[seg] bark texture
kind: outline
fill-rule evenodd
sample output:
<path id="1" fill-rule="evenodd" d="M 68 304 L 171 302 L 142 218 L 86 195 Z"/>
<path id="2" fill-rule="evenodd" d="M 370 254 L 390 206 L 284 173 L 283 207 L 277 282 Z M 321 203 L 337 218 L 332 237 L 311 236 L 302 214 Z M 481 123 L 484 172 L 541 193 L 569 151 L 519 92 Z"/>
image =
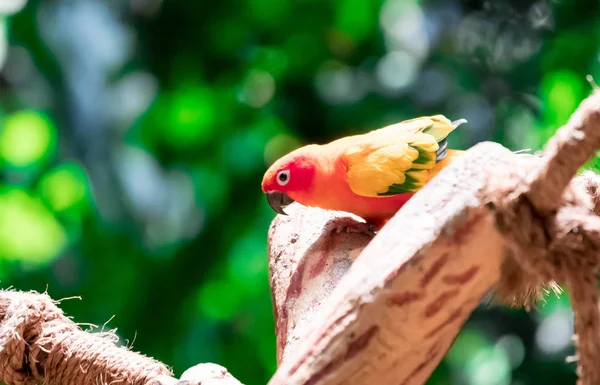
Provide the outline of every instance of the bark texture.
<path id="1" fill-rule="evenodd" d="M 495 167 L 503 167 L 505 160 L 515 156 L 500 145 L 485 143 L 469 151 L 469 154 L 453 163 L 451 171 L 440 174 L 420 193 L 416 194 L 364 249 L 333 290 L 324 288 L 321 292 L 303 289 L 312 285 L 300 285 L 294 290 L 274 290 L 276 314 L 280 315 L 288 311 L 285 306 L 293 306 L 295 298 L 305 297 L 304 302 L 318 304 L 305 310 L 312 313 L 307 317 L 312 323 L 303 327 L 295 325 L 296 329 L 311 332 L 300 336 L 278 330 L 278 337 L 301 341 L 292 343 L 297 347 L 287 354 L 270 384 L 423 384 L 451 344 L 469 314 L 493 284 L 499 280 L 503 261 L 503 238 L 496 229 L 493 214 L 486 207 L 479 194 Z M 274 251 L 283 250 L 290 241 L 289 234 L 302 233 L 305 216 L 314 221 L 336 221 L 323 211 L 318 216 L 317 209 L 296 208 L 289 216 L 294 219 L 275 219 L 270 238 L 272 264 L 277 254 Z M 348 260 L 347 246 L 338 251 L 335 247 L 321 246 L 306 252 L 303 245 L 298 246 L 296 267 L 309 260 L 311 266 L 322 266 L 311 280 L 318 281 L 335 274 L 336 265 L 329 261 Z M 343 233 L 344 244 L 350 244 L 350 239 L 368 236 Z M 289 282 L 273 282 L 273 288 L 279 284 L 289 288 Z M 333 236 L 323 231 L 322 239 L 330 239 Z M 486 162 L 488 167 L 482 171 L 479 165 Z M 328 245 L 327 241 L 323 240 L 316 245 Z M 280 343 L 277 348 L 284 349 L 286 343 Z M 286 324 L 278 318 L 277 325 Z"/>
<path id="2" fill-rule="evenodd" d="M 371 241 L 367 235 L 331 233 L 341 224 L 360 220 L 343 213 L 334 213 L 296 205 L 288 217 L 276 217 L 269 232 L 270 271 L 277 330 L 279 367 L 269 385 L 382 384 L 423 384 L 449 348 L 464 322 L 483 296 L 491 291 L 499 301 L 512 306 L 532 306 L 550 290 L 559 291 L 558 284 L 567 286 L 574 306 L 579 383 L 587 385 L 600 383 L 600 367 L 594 364 L 600 357 L 600 317 L 595 279 L 600 261 L 599 179 L 590 171 L 573 179 L 577 171 L 600 147 L 600 94 L 594 93 L 581 104 L 570 120 L 549 142 L 542 157 L 517 155 L 494 143 L 479 143 L 440 173 L 410 200 Z"/>
<path id="3" fill-rule="evenodd" d="M 123 347 L 116 346 L 117 337 L 110 333 L 90 333 L 82 330 L 57 307 L 57 303 L 45 294 L 10 291 L 0 291 L 0 382 L 9 385 L 109 385 L 241 385 L 223 368 L 214 364 L 202 364 L 187 370 L 179 381 L 171 376 L 171 372 L 164 364 Z"/>

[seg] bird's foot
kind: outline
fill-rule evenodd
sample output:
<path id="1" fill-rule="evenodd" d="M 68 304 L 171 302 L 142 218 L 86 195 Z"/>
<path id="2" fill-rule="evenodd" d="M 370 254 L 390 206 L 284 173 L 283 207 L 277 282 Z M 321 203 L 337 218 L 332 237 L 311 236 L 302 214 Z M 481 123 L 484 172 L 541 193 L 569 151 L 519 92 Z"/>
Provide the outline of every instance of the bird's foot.
<path id="1" fill-rule="evenodd" d="M 335 223 L 334 231 L 337 233 L 345 232 L 348 233 L 362 233 L 366 234 L 370 236 L 375 236 L 377 229 L 373 224 L 369 223 L 361 222 L 357 222 L 351 219 L 343 220 Z"/>

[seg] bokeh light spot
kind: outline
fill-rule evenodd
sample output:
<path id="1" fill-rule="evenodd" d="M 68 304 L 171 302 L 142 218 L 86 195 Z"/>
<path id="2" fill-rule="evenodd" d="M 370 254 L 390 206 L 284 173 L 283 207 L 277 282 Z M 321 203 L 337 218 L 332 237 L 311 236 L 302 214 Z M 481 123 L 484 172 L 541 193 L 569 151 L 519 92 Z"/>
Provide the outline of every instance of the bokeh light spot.
<path id="1" fill-rule="evenodd" d="M 377 65 L 376 71 L 376 75 L 379 82 L 384 88 L 394 91 L 400 90 L 412 84 L 416 77 L 420 68 L 420 64 L 416 57 L 404 51 L 392 51 L 381 58 Z"/>
<path id="2" fill-rule="evenodd" d="M 230 276 L 237 281 L 239 285 L 243 285 L 247 293 L 254 291 L 261 287 L 259 282 L 267 276 L 267 264 L 264 256 L 267 252 L 266 246 L 263 240 L 262 232 L 253 229 L 249 234 L 238 241 L 233 246 L 229 256 L 229 262 L 228 267 Z"/>
<path id="3" fill-rule="evenodd" d="M 508 334 L 503 336 L 498 340 L 496 344 L 496 348 L 503 349 L 508 357 L 512 368 L 515 369 L 519 367 L 523 361 L 525 356 L 525 348 L 524 344 L 522 340 L 519 336 L 512 334 Z"/>
<path id="4" fill-rule="evenodd" d="M 290 135 L 286 134 L 278 134 L 268 141 L 265 147 L 264 153 L 265 163 L 266 166 L 269 166 L 275 162 L 276 160 L 295 149 L 300 147 L 301 145 L 300 141 L 296 138 Z"/>
<path id="5" fill-rule="evenodd" d="M 275 93 L 275 82 L 270 73 L 262 70 L 253 69 L 249 71 L 249 73 L 244 81 L 238 97 L 241 102 L 252 107 L 257 108 L 265 106 L 273 97 Z"/>
<path id="6" fill-rule="evenodd" d="M 355 102 L 361 99 L 365 95 L 365 90 L 363 86 L 359 81 L 356 72 L 343 63 L 332 61 L 328 61 L 321 66 L 315 78 L 315 87 L 322 100 L 329 104 L 334 105 L 347 104 Z"/>
<path id="7" fill-rule="evenodd" d="M 380 9 L 380 24 L 385 34 L 386 44 L 389 51 L 402 50 L 409 52 L 419 58 L 424 58 L 429 50 L 429 39 L 426 26 L 426 21 L 421 7 L 412 0 L 387 0 Z"/>
<path id="8" fill-rule="evenodd" d="M 468 362 L 466 369 L 467 376 L 471 385 L 508 385 L 511 381 L 512 373 L 509 359 L 505 351 L 499 348 L 486 348 L 478 351 Z"/>
<path id="9" fill-rule="evenodd" d="M 44 161 L 55 148 L 56 138 L 57 132 L 55 127 L 47 116 L 37 111 L 31 110 L 24 110 L 8 116 L 0 130 L 0 157 L 15 167 L 26 167 L 36 163 Z"/>
<path id="10" fill-rule="evenodd" d="M 0 15 L 4 16 L 13 14 L 18 12 L 22 10 L 25 6 L 27 2 L 27 0 L 8 0 L 10 1 L 3 0 L 5 1 L 0 1 Z"/>
<path id="11" fill-rule="evenodd" d="M 166 138 L 176 147 L 182 147 L 205 142 L 211 137 L 214 132 L 217 120 L 216 103 L 215 98 L 210 89 L 202 87 L 187 87 L 177 91 L 171 96 L 168 113 L 169 119 L 164 129 Z"/>
<path id="12" fill-rule="evenodd" d="M 86 192 L 88 183 L 87 176 L 85 172 L 80 165 L 74 162 L 71 162 L 63 164 L 46 174 L 40 182 L 40 194 L 54 210 L 58 212 L 66 210 L 78 205 L 84 201 L 86 197 Z"/>
<path id="13" fill-rule="evenodd" d="M 10 260 L 17 260 L 34 264 L 44 264 L 54 259 L 61 251 L 66 244 L 67 239 L 64 230 L 51 213 L 40 201 L 22 190 L 16 189 L 0 191 L 0 257 Z"/>
<path id="14" fill-rule="evenodd" d="M 445 358 L 450 365 L 456 368 L 461 366 L 471 357 L 472 357 L 480 350 L 490 346 L 490 343 L 483 332 L 472 328 L 464 328 L 459 334 Z"/>
<path id="15" fill-rule="evenodd" d="M 573 320 L 573 314 L 571 310 L 561 309 L 554 312 L 548 317 L 544 319 L 538 328 L 535 335 L 535 341 L 537 346 L 540 351 L 548 355 L 559 353 L 569 346 L 574 331 Z"/>
<path id="16" fill-rule="evenodd" d="M 549 128 L 544 131 L 545 137 L 541 139 L 545 142 L 559 126 L 566 122 L 581 100 L 583 95 L 584 78 L 568 70 L 549 72 L 542 80 L 541 86 L 542 98 L 544 105 L 544 115 L 545 125 Z"/>

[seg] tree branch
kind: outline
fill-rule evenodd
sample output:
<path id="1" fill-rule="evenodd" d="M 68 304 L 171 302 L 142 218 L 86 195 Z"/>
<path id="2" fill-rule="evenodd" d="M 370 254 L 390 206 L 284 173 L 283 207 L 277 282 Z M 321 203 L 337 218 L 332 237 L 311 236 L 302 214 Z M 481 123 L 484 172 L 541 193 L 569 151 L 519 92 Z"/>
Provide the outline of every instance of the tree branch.
<path id="1" fill-rule="evenodd" d="M 498 299 L 508 304 L 529 306 L 558 283 L 570 286 L 578 341 L 580 384 L 597 384 L 600 380 L 600 367 L 594 364 L 600 357 L 600 318 L 594 277 L 600 264 L 600 221 L 596 214 L 598 203 L 598 177 L 587 174 L 570 182 L 576 171 L 600 146 L 600 94 L 594 94 L 583 102 L 572 118 L 549 143 L 543 158 L 517 156 L 498 144 L 483 143 L 473 147 L 439 174 L 404 206 L 365 248 L 365 236 L 329 234 L 336 221 L 348 218 L 297 206 L 288 218 L 276 217 L 269 235 L 271 279 L 277 323 L 279 368 L 268 385 L 381 384 L 423 384 L 444 355 L 465 321 L 484 294 L 493 289 Z M 349 250 L 357 251 L 363 251 L 350 267 Z M 337 246 L 336 238 L 341 237 L 343 246 Z M 316 234 L 304 235 L 311 227 Z M 347 270 L 341 279 L 337 273 Z"/>
<path id="2" fill-rule="evenodd" d="M 504 167 L 513 154 L 499 145 L 487 143 L 477 146 L 450 166 L 448 172 L 441 173 L 409 201 L 366 247 L 336 286 L 318 314 L 313 315 L 313 332 L 303 336 L 293 355 L 284 360 L 269 384 L 307 385 L 311 384 L 423 384 L 454 339 L 464 321 L 493 283 L 499 280 L 503 254 L 503 242 L 494 225 L 493 215 L 483 207 L 484 203 L 478 195 L 490 173 L 479 166 L 487 163 L 490 169 Z M 273 251 L 290 241 L 284 234 L 294 233 L 288 227 L 301 228 L 292 221 L 275 220 L 273 226 Z M 324 258 L 336 260 L 345 254 L 332 248 L 329 253 L 318 253 Z M 332 273 L 333 265 L 327 265 L 321 274 L 326 277 Z M 300 261 L 310 257 L 301 254 L 295 257 Z M 280 300 L 276 304 L 287 303 Z"/>

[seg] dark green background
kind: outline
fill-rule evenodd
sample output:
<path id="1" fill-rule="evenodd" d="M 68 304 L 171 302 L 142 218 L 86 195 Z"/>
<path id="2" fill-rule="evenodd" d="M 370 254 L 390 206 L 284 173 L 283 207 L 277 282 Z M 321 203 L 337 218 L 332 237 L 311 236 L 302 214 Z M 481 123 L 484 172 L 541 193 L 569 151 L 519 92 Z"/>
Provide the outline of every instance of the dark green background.
<path id="1" fill-rule="evenodd" d="M 465 118 L 470 121 L 449 138 L 451 147 L 465 149 L 482 140 L 494 140 L 512 149 L 540 148 L 590 91 L 585 75 L 600 76 L 598 2 L 567 0 L 544 1 L 286 0 L 208 1 L 176 0 L 32 0 L 18 13 L 0 18 L 0 211 L 0 277 L 3 288 L 46 291 L 55 299 L 81 295 L 82 300 L 66 300 L 61 306 L 76 320 L 116 329 L 123 342 L 135 340 L 134 349 L 171 365 L 177 374 L 200 361 L 220 363 L 247 385 L 265 384 L 275 370 L 274 329 L 267 277 L 266 232 L 274 215 L 260 190 L 261 175 L 273 160 L 303 143 L 322 142 L 422 115 L 442 113 L 452 119 Z M 575 384 L 574 365 L 563 362 L 571 351 L 572 314 L 567 300 L 550 297 L 544 307 L 530 313 L 484 304 L 472 316 L 429 384 Z"/>

